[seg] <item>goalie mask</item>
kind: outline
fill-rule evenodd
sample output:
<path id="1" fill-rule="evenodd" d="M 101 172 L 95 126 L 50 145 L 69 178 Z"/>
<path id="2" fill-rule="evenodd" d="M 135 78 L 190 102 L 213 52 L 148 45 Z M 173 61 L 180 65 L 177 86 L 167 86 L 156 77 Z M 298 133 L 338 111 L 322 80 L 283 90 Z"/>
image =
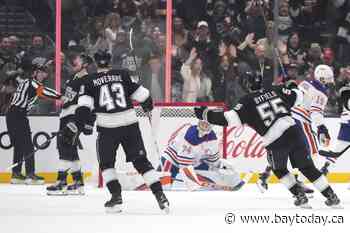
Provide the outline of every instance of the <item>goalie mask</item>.
<path id="1" fill-rule="evenodd" d="M 319 65 L 315 68 L 314 75 L 315 80 L 317 80 L 323 84 L 326 85 L 326 84 L 330 84 L 334 83 L 334 74 L 332 68 L 327 65 L 321 64 L 323 65 Z"/>
<path id="2" fill-rule="evenodd" d="M 202 137 L 210 133 L 212 129 L 212 128 L 209 122 L 202 120 L 200 120 L 197 125 L 197 126 L 199 137 Z"/>

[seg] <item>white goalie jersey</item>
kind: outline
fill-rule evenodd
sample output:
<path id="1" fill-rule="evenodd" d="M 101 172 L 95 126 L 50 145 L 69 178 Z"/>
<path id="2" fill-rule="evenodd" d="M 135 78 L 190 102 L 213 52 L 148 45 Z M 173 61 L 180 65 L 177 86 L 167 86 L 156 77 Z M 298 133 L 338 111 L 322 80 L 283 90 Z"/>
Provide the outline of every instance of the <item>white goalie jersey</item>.
<path id="1" fill-rule="evenodd" d="M 303 81 L 298 85 L 298 89 L 302 91 L 304 95 L 302 104 L 299 105 L 292 108 L 292 115 L 294 119 L 310 124 L 313 123 L 316 127 L 323 124 L 324 114 L 324 110 L 327 103 L 328 99 L 326 92 L 326 87 L 317 80 L 311 81 Z"/>
<path id="2" fill-rule="evenodd" d="M 192 166 L 195 167 L 204 162 L 210 165 L 216 164 L 220 160 L 218 140 L 215 133 L 212 129 L 209 133 L 200 138 L 198 130 L 196 125 L 191 125 L 180 130 L 170 141 L 167 147 L 163 153 L 163 157 L 172 162 L 173 165 L 180 168 L 188 166 Z"/>

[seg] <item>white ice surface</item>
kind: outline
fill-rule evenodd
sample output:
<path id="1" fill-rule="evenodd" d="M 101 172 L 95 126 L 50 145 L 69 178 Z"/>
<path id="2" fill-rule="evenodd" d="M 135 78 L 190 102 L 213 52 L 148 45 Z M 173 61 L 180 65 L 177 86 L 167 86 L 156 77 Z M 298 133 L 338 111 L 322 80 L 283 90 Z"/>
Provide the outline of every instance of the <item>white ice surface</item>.
<path id="1" fill-rule="evenodd" d="M 47 196 L 45 192 L 45 186 L 0 185 L 0 233 L 107 233 L 112 232 L 129 233 L 136 232 L 140 233 L 159 232 L 165 233 L 170 232 L 184 233 L 207 232 L 217 233 L 232 232 L 238 233 L 259 232 L 294 232 L 301 232 L 316 233 L 316 231 L 325 232 L 349 232 L 350 222 L 350 192 L 345 185 L 335 185 L 335 189 L 342 201 L 344 209 L 340 210 L 329 209 L 324 204 L 324 198 L 318 193 L 309 202 L 313 206 L 313 210 L 303 210 L 295 208 L 288 192 L 280 185 L 271 185 L 267 193 L 261 194 L 253 183 L 244 187 L 239 192 L 166 192 L 171 204 L 171 215 L 164 215 L 160 212 L 153 196 L 150 192 L 123 191 L 123 197 L 125 205 L 123 213 L 113 215 L 105 213 L 103 204 L 109 197 L 107 190 L 88 187 L 86 189 L 87 195 L 81 197 L 73 196 L 59 197 Z M 324 216 L 340 215 L 345 219 L 343 224 L 298 224 L 257 224 L 244 224 L 239 221 L 241 215 L 270 215 L 274 217 L 274 213 L 291 217 L 297 214 L 309 216 L 313 215 Z M 236 214 L 236 223 L 230 225 L 225 223 L 225 215 L 228 211 Z"/>

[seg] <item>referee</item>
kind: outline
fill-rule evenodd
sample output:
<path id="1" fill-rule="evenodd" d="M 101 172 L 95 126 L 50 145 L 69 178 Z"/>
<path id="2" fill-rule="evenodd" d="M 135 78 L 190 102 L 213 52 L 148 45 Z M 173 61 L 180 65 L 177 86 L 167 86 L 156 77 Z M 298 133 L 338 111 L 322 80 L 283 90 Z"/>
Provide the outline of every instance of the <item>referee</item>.
<path id="1" fill-rule="evenodd" d="M 28 118 L 27 117 L 27 113 L 33 106 L 38 97 L 42 97 L 52 99 L 60 99 L 61 95 L 51 89 L 44 87 L 42 83 L 48 76 L 48 67 L 51 62 L 45 58 L 37 57 L 31 63 L 31 77 L 24 79 L 24 81 L 20 83 L 12 97 L 9 109 L 6 115 L 6 121 L 11 143 L 14 147 L 13 163 L 19 163 L 19 165 L 13 168 L 11 182 L 13 184 L 44 184 L 44 178 L 40 177 L 35 174 L 35 163 L 34 156 L 26 159 L 25 164 L 26 176 L 22 175 L 21 171 L 22 169 L 22 159 L 27 155 L 33 152 L 34 148 L 31 137 L 31 131 Z"/>

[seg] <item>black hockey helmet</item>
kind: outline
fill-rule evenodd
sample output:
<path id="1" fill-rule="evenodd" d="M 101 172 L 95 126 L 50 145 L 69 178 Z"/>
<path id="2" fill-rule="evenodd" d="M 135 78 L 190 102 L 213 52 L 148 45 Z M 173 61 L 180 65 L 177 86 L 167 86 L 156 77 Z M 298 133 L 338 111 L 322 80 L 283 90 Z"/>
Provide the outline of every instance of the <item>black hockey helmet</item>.
<path id="1" fill-rule="evenodd" d="M 250 92 L 257 91 L 261 89 L 262 89 L 262 78 L 261 74 L 260 74 L 256 72 L 255 72 L 250 71 L 246 72 L 244 76 L 243 85 L 246 90 L 246 91 Z"/>
<path id="2" fill-rule="evenodd" d="M 82 61 L 82 64 L 85 65 L 89 65 L 93 63 L 94 61 L 94 59 L 90 56 L 84 53 L 82 53 L 81 52 L 80 57 Z"/>
<path id="3" fill-rule="evenodd" d="M 111 54 L 106 50 L 98 50 L 94 55 L 94 59 L 98 67 L 104 68 L 108 66 L 111 60 Z"/>

